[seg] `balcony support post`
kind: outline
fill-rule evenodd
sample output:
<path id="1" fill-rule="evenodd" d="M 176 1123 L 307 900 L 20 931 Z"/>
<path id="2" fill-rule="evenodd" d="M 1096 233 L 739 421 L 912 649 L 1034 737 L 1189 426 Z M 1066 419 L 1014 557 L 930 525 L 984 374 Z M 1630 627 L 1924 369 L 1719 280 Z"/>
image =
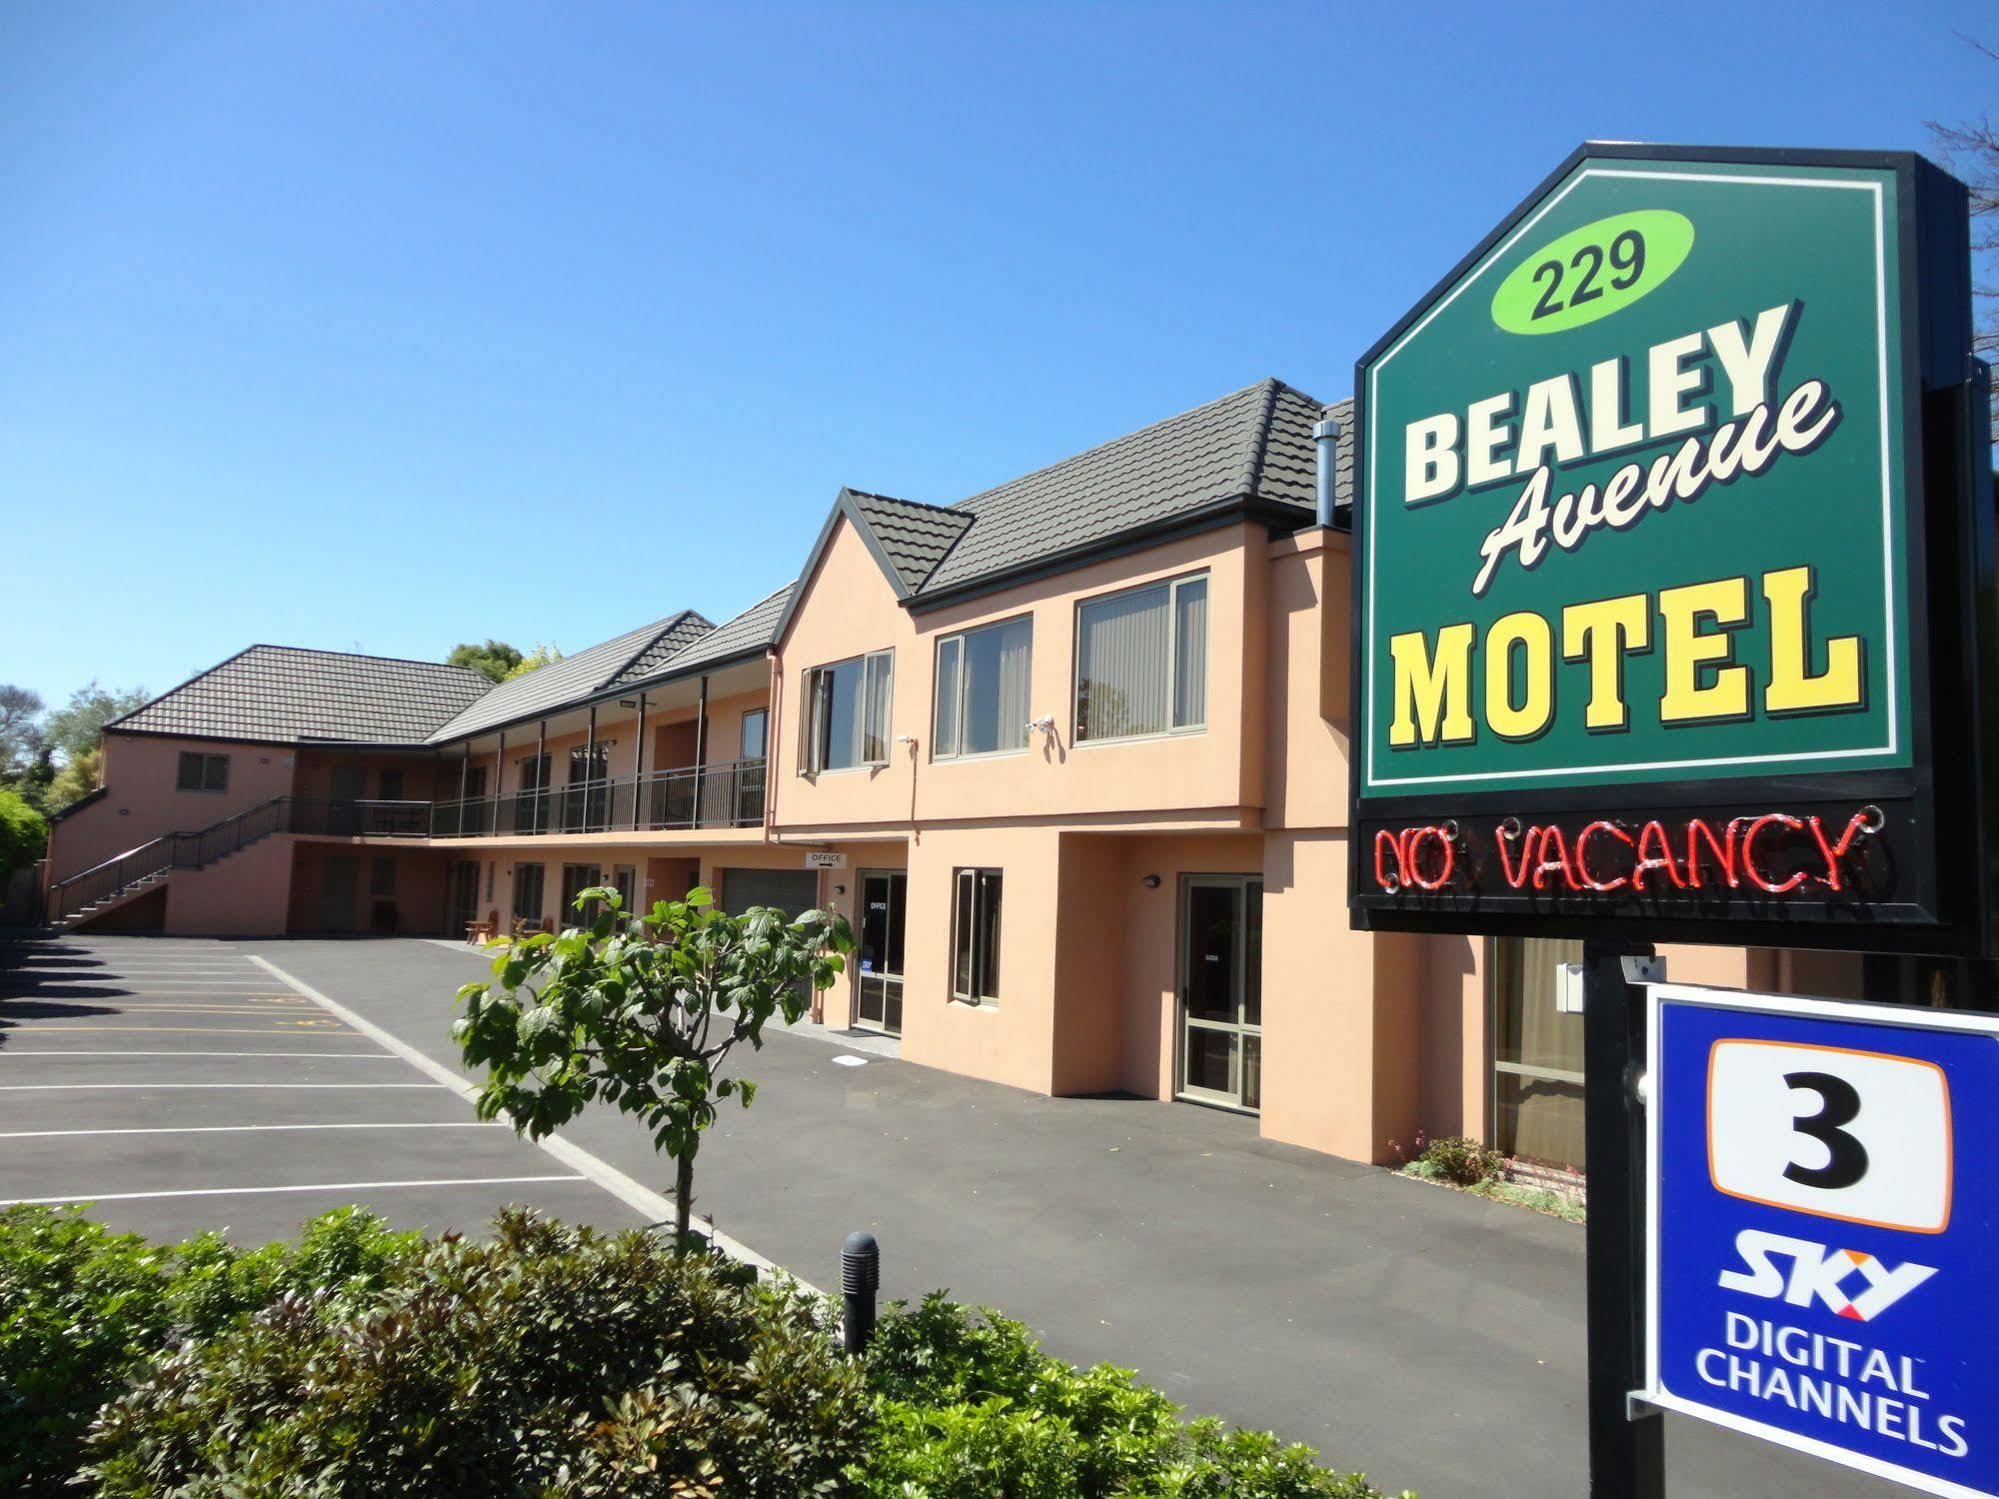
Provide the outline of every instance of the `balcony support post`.
<path id="1" fill-rule="evenodd" d="M 641 801 L 643 793 L 642 783 L 644 770 L 646 713 L 647 705 L 646 695 L 643 691 L 638 699 L 634 770 L 634 805 L 632 817 L 632 828 L 635 833 L 641 826 Z"/>
<path id="2" fill-rule="evenodd" d="M 548 806 L 547 783 L 550 776 L 546 750 L 546 719 L 539 721 L 535 771 L 536 793 L 533 833 L 539 834 L 546 831 Z"/>
<path id="3" fill-rule="evenodd" d="M 493 815 L 490 826 L 486 831 L 492 834 L 500 833 L 498 813 L 501 805 L 501 798 L 504 788 L 504 760 L 506 741 L 505 729 L 500 729 L 495 757 L 492 804 Z"/>
<path id="4" fill-rule="evenodd" d="M 593 702 L 588 708 L 584 787 L 581 815 L 583 825 L 581 831 L 592 831 L 591 805 L 594 791 L 595 775 L 595 739 L 597 706 Z"/>
<path id="5" fill-rule="evenodd" d="M 702 825 L 702 796 L 706 749 L 707 714 L 709 679 L 705 673 L 700 677 L 697 713 L 697 730 L 693 784 L 692 815 L 691 827 L 699 829 Z"/>

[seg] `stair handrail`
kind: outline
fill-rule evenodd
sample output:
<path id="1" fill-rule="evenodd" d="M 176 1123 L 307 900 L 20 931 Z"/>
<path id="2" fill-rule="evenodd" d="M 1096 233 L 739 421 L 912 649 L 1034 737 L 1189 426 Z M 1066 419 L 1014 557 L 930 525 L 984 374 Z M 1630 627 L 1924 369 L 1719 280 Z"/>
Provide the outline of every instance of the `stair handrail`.
<path id="1" fill-rule="evenodd" d="M 142 880 L 173 868 L 202 868 L 214 860 L 205 856 L 209 839 L 225 828 L 293 800 L 288 794 L 276 796 L 195 831 L 173 831 L 159 836 L 52 885 L 48 893 L 51 917 L 60 918 L 68 913 L 67 893 L 75 886 L 161 845 L 171 846 L 163 859 L 110 884 L 105 893 L 112 894 Z M 282 816 L 275 825 L 214 854 L 216 859 L 282 829 Z M 177 859 L 182 840 L 196 839 L 194 861 L 183 864 Z"/>

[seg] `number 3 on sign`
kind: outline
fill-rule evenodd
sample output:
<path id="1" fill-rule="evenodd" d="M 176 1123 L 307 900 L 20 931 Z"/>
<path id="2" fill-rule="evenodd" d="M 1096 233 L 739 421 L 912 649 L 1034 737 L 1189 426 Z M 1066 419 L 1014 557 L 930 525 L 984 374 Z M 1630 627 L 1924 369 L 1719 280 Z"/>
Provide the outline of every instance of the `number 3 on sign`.
<path id="1" fill-rule="evenodd" d="M 1728 1195 L 1819 1216 L 1913 1232 L 1941 1233 L 1949 1222 L 1953 1171 L 1950 1097 L 1945 1074 L 1930 1062 L 1892 1054 L 1746 1039 L 1715 1041 L 1709 1057 L 1707 1130 L 1710 1177 L 1715 1189 Z"/>

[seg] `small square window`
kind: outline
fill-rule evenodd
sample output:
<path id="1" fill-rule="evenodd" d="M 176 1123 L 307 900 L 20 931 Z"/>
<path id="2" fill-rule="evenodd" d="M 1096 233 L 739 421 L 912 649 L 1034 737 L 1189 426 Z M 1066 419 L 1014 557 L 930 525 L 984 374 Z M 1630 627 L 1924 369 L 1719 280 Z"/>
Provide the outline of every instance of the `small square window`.
<path id="1" fill-rule="evenodd" d="M 229 756 L 194 752 L 180 752 L 177 775 L 177 790 L 221 792 L 227 790 Z"/>

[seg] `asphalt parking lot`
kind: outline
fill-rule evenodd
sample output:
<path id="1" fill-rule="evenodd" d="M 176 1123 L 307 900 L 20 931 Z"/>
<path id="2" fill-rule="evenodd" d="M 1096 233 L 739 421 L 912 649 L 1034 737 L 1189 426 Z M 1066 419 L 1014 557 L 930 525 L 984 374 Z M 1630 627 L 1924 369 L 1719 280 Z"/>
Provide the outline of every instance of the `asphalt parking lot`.
<path id="1" fill-rule="evenodd" d="M 254 961 L 244 943 L 105 936 L 37 941 L 0 946 L 0 1203 L 85 1201 L 111 1225 L 169 1239 L 216 1227 L 245 1244 L 291 1235 L 303 1219 L 345 1204 L 362 1202 L 400 1226 L 478 1231 L 507 1203 L 529 1203 L 569 1219 L 620 1229 L 658 1220 L 665 1206 L 570 1151 L 567 1160 L 516 1137 L 508 1124 L 479 1122 L 454 1079 L 439 1078 Z"/>

